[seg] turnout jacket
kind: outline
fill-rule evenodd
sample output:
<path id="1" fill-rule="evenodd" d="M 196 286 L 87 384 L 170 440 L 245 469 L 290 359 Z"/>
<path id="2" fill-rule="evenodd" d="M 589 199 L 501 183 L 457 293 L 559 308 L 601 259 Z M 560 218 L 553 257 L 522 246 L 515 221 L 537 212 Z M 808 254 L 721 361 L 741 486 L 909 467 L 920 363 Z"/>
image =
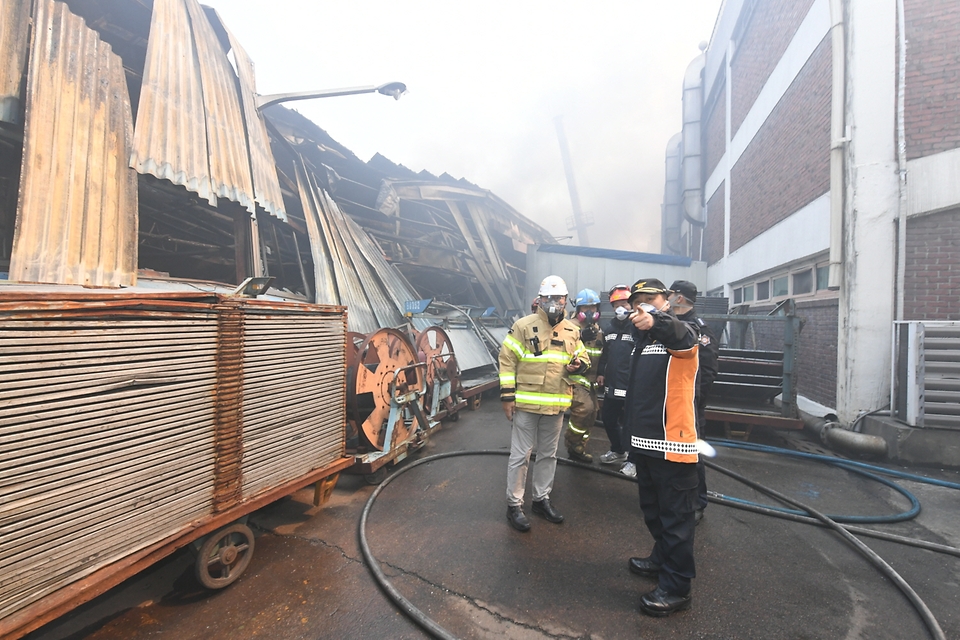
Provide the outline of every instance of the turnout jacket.
<path id="1" fill-rule="evenodd" d="M 602 329 L 604 342 L 603 350 L 598 365 L 598 375 L 604 376 L 604 397 L 624 399 L 626 397 L 630 372 L 630 362 L 634 344 L 633 325 L 628 319 L 620 320 L 614 318 L 604 324 Z"/>
<path id="2" fill-rule="evenodd" d="M 624 436 L 634 452 L 675 462 L 698 463 L 696 444 L 697 434 L 695 401 L 697 384 L 699 335 L 695 327 L 680 320 L 670 312 L 654 313 L 654 326 L 648 331 L 633 330 L 635 344 L 630 364 L 630 378 L 624 409 Z"/>
<path id="3" fill-rule="evenodd" d="M 526 316 L 515 322 L 502 343 L 499 356 L 499 376 L 501 402 L 515 401 L 516 409 L 542 415 L 554 415 L 570 408 L 572 400 L 572 376 L 585 374 L 590 365 L 590 359 L 580 339 L 580 331 L 576 324 L 566 319 L 561 320 L 558 324 L 551 326 L 545 312 L 539 309 L 537 313 Z M 572 374 L 566 370 L 566 366 L 575 356 L 581 360 L 581 368 Z"/>
<path id="4" fill-rule="evenodd" d="M 592 391 L 598 374 L 598 367 L 603 347 L 603 335 L 599 327 L 594 323 L 584 324 L 575 319 L 569 321 L 576 326 L 580 332 L 581 341 L 589 357 L 590 365 L 588 369 L 581 375 L 574 374 L 570 376 L 571 380 L 579 384 Z M 586 339 L 584 335 L 585 331 L 589 335 L 589 328 L 593 324 L 593 329 L 596 332 L 593 339 Z"/>

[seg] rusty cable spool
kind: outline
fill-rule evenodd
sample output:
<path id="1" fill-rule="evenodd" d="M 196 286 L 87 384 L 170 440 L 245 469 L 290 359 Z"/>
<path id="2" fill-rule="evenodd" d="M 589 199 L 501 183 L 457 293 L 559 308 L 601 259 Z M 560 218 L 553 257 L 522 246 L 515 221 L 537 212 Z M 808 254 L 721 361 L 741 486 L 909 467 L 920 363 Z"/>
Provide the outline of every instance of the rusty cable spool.
<path id="1" fill-rule="evenodd" d="M 450 381 L 451 398 L 455 397 L 460 391 L 460 372 L 451 340 L 444 330 L 438 326 L 430 326 L 418 334 L 416 341 L 417 357 L 426 364 L 426 383 L 425 406 L 428 411 L 433 407 L 433 401 L 434 383 L 438 378 L 441 382 Z M 445 399 L 445 405 L 439 409 L 449 408 L 450 402 Z"/>
<path id="2" fill-rule="evenodd" d="M 416 427 L 415 423 L 405 424 L 403 412 L 397 412 L 394 422 L 391 442 L 385 442 L 393 393 L 404 395 L 423 388 L 423 366 L 418 361 L 415 350 L 406 335 L 395 329 L 383 328 L 368 336 L 358 347 L 353 361 L 348 368 L 347 385 L 347 404 L 348 418 L 355 423 L 369 446 L 381 451 L 393 448 L 394 444 L 406 441 Z M 423 403 L 422 396 L 416 402 Z"/>

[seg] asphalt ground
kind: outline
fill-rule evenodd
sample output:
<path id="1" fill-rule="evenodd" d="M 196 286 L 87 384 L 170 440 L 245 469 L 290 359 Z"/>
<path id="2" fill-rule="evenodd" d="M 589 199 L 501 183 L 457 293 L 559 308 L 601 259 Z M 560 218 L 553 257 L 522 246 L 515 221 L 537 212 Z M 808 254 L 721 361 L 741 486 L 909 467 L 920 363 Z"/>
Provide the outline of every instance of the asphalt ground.
<path id="1" fill-rule="evenodd" d="M 558 466 L 552 500 L 567 519 L 557 526 L 529 513 L 534 527 L 527 534 L 512 530 L 505 519 L 505 454 L 446 458 L 415 467 L 387 485 L 370 512 L 367 534 L 370 547 L 398 591 L 457 638 L 658 638 L 747 639 L 753 638 L 910 639 L 930 637 L 920 618 L 901 592 L 836 533 L 711 503 L 696 531 L 696 572 L 691 610 L 657 620 L 638 611 L 639 596 L 655 587 L 655 581 L 628 573 L 627 558 L 646 555 L 653 543 L 640 517 L 635 483 L 571 466 Z M 361 477 L 342 475 L 328 505 L 312 508 L 312 489 L 303 490 L 254 514 L 249 521 L 257 534 L 254 559 L 239 581 L 219 592 L 206 592 L 194 581 L 191 554 L 181 552 L 28 637 L 34 640 L 72 639 L 423 638 L 428 635 L 395 608 L 376 584 L 364 562 L 357 537 L 360 514 L 373 489 Z M 716 462 L 825 512 L 867 515 L 898 513 L 908 508 L 908 501 L 888 487 L 835 467 L 767 454 L 720 448 Z M 960 558 L 869 538 L 861 538 L 905 578 L 933 612 L 948 638 L 960 637 Z M 495 398 L 443 427 L 414 458 L 451 451 L 509 450 L 510 429 Z M 960 547 L 960 491 L 901 480 L 923 503 L 921 515 L 908 522 L 867 527 Z M 710 490 L 771 505 L 773 501 L 725 476 L 707 470 Z M 605 433 L 597 427 L 588 448 L 596 456 L 608 449 Z M 958 472 L 925 469 L 912 471 L 960 483 Z M 757 428 L 752 439 L 784 445 L 778 433 Z"/>

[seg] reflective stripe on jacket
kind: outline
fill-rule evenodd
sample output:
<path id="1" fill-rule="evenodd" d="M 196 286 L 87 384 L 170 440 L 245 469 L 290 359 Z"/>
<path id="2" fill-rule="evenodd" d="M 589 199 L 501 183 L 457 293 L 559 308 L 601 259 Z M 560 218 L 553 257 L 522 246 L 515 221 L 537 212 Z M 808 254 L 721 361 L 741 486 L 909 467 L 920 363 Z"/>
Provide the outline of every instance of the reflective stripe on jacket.
<path id="1" fill-rule="evenodd" d="M 590 359 L 580 339 L 579 328 L 568 320 L 561 320 L 555 327 L 550 324 L 544 311 L 538 310 L 537 314 L 532 314 L 518 320 L 512 327 L 502 343 L 499 358 L 501 401 L 515 401 L 517 409 L 536 414 L 551 415 L 559 413 L 570 407 L 572 399 L 572 375 L 566 371 L 566 365 L 577 356 L 582 362 L 581 369 L 575 375 L 581 375 L 590 366 Z"/>
<path id="2" fill-rule="evenodd" d="M 630 361 L 634 346 L 633 325 L 629 320 L 620 321 L 612 319 L 603 325 L 603 333 L 604 345 L 598 368 L 598 374 L 604 376 L 604 396 L 615 398 L 622 398 L 626 396 L 630 372 Z"/>

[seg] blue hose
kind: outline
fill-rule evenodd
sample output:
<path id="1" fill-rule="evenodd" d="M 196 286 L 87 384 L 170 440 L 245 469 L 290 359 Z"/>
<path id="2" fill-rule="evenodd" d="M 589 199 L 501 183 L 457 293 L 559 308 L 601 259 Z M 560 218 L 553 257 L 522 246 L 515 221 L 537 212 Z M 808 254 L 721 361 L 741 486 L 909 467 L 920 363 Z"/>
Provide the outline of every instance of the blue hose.
<path id="1" fill-rule="evenodd" d="M 817 454 L 796 451 L 772 446 L 721 439 L 709 439 L 708 442 L 719 446 L 786 455 L 793 457 L 819 460 L 833 464 L 839 464 L 846 467 L 855 467 L 886 475 L 937 486 L 960 490 L 960 483 L 956 483 L 904 472 L 866 463 Z"/>
<path id="2" fill-rule="evenodd" d="M 795 451 L 772 446 L 718 439 L 710 439 L 710 443 L 717 446 L 784 455 L 790 457 L 815 460 L 836 466 L 861 475 L 892 488 L 906 497 L 912 506 L 909 510 L 897 514 L 877 516 L 828 515 L 833 521 L 845 523 L 889 523 L 905 521 L 914 518 L 920 511 L 921 507 L 917 498 L 910 492 L 896 483 L 872 472 L 949 488 L 960 489 L 960 484 L 902 472 L 860 462 L 816 454 Z M 770 506 L 738 498 L 723 496 L 727 500 L 740 504 L 765 507 L 779 512 L 797 515 L 807 515 L 802 511 Z"/>

